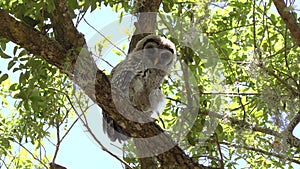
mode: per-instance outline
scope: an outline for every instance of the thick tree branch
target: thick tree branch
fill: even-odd
[[[287,7],[284,1],[285,0],[273,0],[274,5],[276,6],[277,10],[279,13],[281,17],[284,21],[285,22],[287,27],[290,31],[295,40],[299,47],[300,45],[300,27],[299,27],[296,19],[291,12],[287,10]]]
[[[133,122],[118,114],[111,111],[116,111],[115,105],[123,105],[124,112],[120,113],[127,113],[128,116],[135,116],[139,119],[141,118],[145,119],[144,114],[140,112],[136,109],[129,105],[131,105],[126,97],[118,94],[121,92],[117,92],[117,89],[113,90],[110,90],[114,93],[104,96],[103,95],[108,93],[99,93],[104,91],[102,90],[97,90],[96,93],[98,103],[101,102],[100,100],[104,98],[110,99],[111,95],[118,95],[118,98],[113,101],[111,100],[110,104],[106,105],[99,105],[105,110],[110,111],[109,113],[113,119],[120,123],[118,124],[131,136],[137,138],[150,138],[154,136],[159,136],[155,139],[152,139],[150,142],[142,139],[138,141],[139,147],[143,147],[145,151],[150,150],[154,150],[153,155],[158,154],[157,157],[160,162],[162,166],[166,166],[170,168],[177,168],[183,166],[187,168],[210,168],[199,164],[195,162],[180,149],[168,135],[164,134],[162,129],[154,122],[144,123]],[[160,150],[168,150],[164,153],[160,154]],[[170,145],[175,146],[169,150],[170,147]],[[96,85],[102,84],[97,82]],[[95,87],[98,88],[98,86]]]
[[[50,169],[68,169],[60,165],[53,163],[48,164],[50,165]]]
[[[56,40],[63,46],[66,48],[64,49],[70,49],[76,47],[82,47],[86,44],[85,41],[83,34],[79,33],[72,21],[71,17],[69,13],[67,4],[66,0],[54,0],[55,8],[50,18],[51,19],[51,23],[53,27]]]
[[[18,21],[4,10],[0,8],[0,36],[5,38],[19,45],[27,50],[32,54],[40,56],[44,59],[49,63],[56,66],[61,69],[63,68],[63,63],[67,52],[60,44],[53,40],[43,35],[43,34],[36,30],[23,23]]]
[[[299,124],[300,120],[300,112],[298,112],[291,121],[288,126],[287,129],[288,132],[292,133],[296,126]]]

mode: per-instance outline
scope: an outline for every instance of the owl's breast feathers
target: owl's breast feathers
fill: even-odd
[[[131,82],[129,90],[129,98],[130,102],[134,104],[139,110],[144,111],[149,111],[152,106],[150,105],[151,101],[149,96],[152,91],[155,90],[160,89],[160,85],[162,82],[166,74],[166,72],[162,70],[156,69],[147,69],[142,73],[136,75],[138,76],[135,76],[133,81]]]
[[[121,62],[115,67],[111,73],[111,85],[113,92],[123,96],[130,101],[131,104],[143,112],[147,112],[160,111],[163,104],[164,98],[160,88],[164,78],[172,69],[176,54],[175,46],[172,42],[165,38],[154,35],[149,35],[138,42],[135,49]],[[127,135],[121,126],[118,125],[109,115],[104,112],[103,114],[103,118],[107,123],[103,123],[104,130],[108,133],[109,138],[113,141],[117,140],[121,141],[127,139]],[[119,105],[121,108],[126,109],[127,105]]]

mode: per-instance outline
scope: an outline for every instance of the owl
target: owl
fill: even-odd
[[[175,46],[169,39],[154,35],[148,35],[138,42],[136,46],[128,56],[113,69],[111,73],[111,84],[112,90],[117,90],[117,93],[122,94],[132,105],[134,107],[148,116],[152,116],[154,113],[159,114],[163,110],[165,97],[162,92],[160,87],[166,75],[171,71],[174,64],[176,53]],[[121,141],[127,139],[127,135],[119,125],[109,117],[108,113],[103,113],[103,129],[105,133],[107,133],[111,141]],[[141,122],[149,122],[147,121],[140,121],[134,117],[128,117],[123,114],[123,116],[130,120]],[[127,106],[123,105],[116,105],[117,109],[121,109]]]

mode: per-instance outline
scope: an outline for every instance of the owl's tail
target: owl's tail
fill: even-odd
[[[115,121],[103,110],[103,129],[104,133],[107,133],[108,136],[111,141],[116,141],[117,139],[120,143],[127,140],[129,137],[129,136],[117,122]]]

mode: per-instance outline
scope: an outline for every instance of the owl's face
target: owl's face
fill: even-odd
[[[138,43],[137,46],[133,52],[135,52],[139,53],[139,54],[135,56],[141,57],[136,59],[140,59],[147,68],[152,68],[161,70],[167,72],[169,72],[171,69],[175,60],[175,47],[173,43],[165,38],[154,35],[151,35],[147,36]]]

